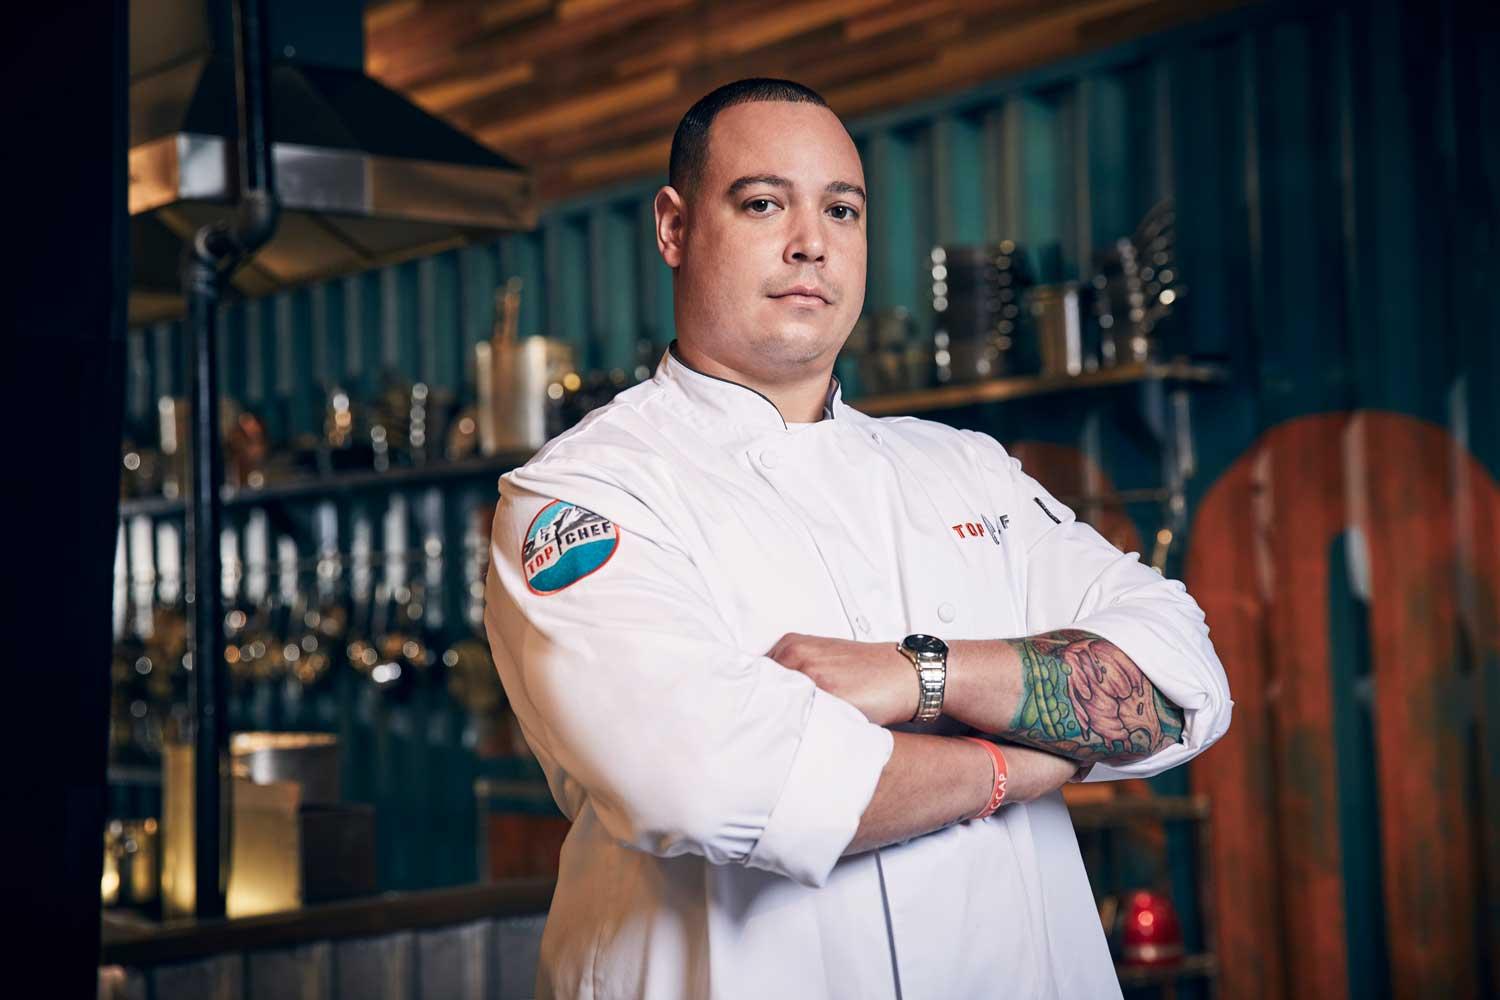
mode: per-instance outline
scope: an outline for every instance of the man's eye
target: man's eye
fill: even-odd
[[[762,209],[757,209],[756,206],[769,206],[773,203],[769,199],[763,198],[756,198],[746,203],[746,207],[755,212],[762,212]]]
[[[836,217],[841,221],[852,220],[858,217],[858,212],[850,206],[844,205],[836,205],[831,207],[830,211],[846,213]]]

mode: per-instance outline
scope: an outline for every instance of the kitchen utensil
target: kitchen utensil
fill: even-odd
[[[550,415],[562,398],[564,376],[573,370],[573,354],[570,345],[554,339],[538,336],[517,337],[521,281],[513,277],[496,294],[495,333],[489,341],[475,345],[476,379],[478,394],[477,415],[482,453],[488,456],[504,451],[539,448],[556,429]]]

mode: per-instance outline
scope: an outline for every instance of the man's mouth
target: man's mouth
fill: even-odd
[[[828,299],[820,290],[810,286],[796,286],[770,297],[799,305],[816,306],[829,304]]]

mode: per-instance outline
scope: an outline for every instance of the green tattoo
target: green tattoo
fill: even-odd
[[[1164,697],[1128,655],[1108,640],[1083,630],[1064,629],[1024,639],[1008,640],[1018,653],[1021,662],[1022,698],[1018,711],[1005,737],[1079,761],[1126,763],[1146,757],[1182,739],[1184,711]]]

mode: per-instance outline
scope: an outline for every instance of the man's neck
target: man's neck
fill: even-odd
[[[679,339],[677,343],[677,351],[688,365],[701,373],[734,382],[754,390],[769,399],[776,407],[787,424],[816,422],[822,419],[829,389],[832,364],[786,382],[769,383],[725,365],[696,350]]]

